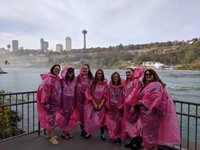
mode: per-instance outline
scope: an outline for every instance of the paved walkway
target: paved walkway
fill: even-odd
[[[100,139],[100,132],[98,133],[93,134],[91,138],[89,139],[85,139],[80,137],[80,130],[78,126],[76,129],[71,132],[73,136],[74,137],[68,140],[65,140],[60,137],[61,133],[60,129],[56,129],[56,134],[58,137],[59,144],[58,145],[54,145],[50,143],[47,139],[45,135],[38,136],[38,134],[36,133],[31,134],[13,139],[8,141],[0,142],[0,150],[130,150],[130,148],[124,148],[124,144],[128,141],[127,140],[123,141],[122,146],[117,146],[116,143],[112,143],[108,142],[108,136],[106,133],[107,141],[105,142]],[[169,150],[169,148],[165,149],[162,148],[162,150]]]
[[[0,150],[130,150],[128,147],[128,149],[123,146],[125,142],[124,140],[122,146],[118,146],[114,143],[107,142],[109,141],[103,142],[100,138],[100,132],[99,134],[97,133],[93,134],[91,138],[89,139],[85,139],[80,137],[80,130],[81,129],[77,128],[71,132],[73,134],[73,138],[68,140],[65,140],[60,137],[61,132],[60,130],[56,130],[56,135],[60,138],[58,139],[59,143],[58,145],[54,145],[52,144],[47,140],[45,135],[40,136],[40,137],[35,133],[10,140],[0,143]]]

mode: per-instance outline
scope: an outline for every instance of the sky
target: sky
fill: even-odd
[[[83,36],[82,32],[85,28],[87,30],[86,41],[86,48],[97,47],[104,47],[115,46],[121,44],[125,45],[134,44],[141,44],[155,42],[162,42],[178,40],[189,40],[193,38],[200,38],[200,1],[198,0],[0,0],[0,48],[2,47],[7,48],[7,44],[11,44],[12,40],[18,40],[20,48],[22,45],[24,49],[40,49],[40,38],[44,38],[44,40],[49,42],[49,48],[55,50],[57,44],[63,44],[65,50],[65,37],[71,37],[72,41],[72,49],[76,49],[83,48]]]

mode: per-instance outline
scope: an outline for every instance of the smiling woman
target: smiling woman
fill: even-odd
[[[50,70],[50,73],[42,74],[41,75],[43,81],[42,82],[39,86],[38,88],[37,95],[37,102],[38,114],[38,118],[41,124],[41,127],[46,129],[48,130],[49,142],[53,144],[58,144],[57,138],[56,137],[54,131],[56,124],[56,117],[59,110],[59,107],[61,103],[61,88],[60,77],[58,76],[60,72],[60,65],[56,64],[55,65],[54,64]]]
[[[60,73],[60,65],[57,64],[53,66],[50,71],[52,74],[57,75]]]
[[[162,81],[156,72],[152,69],[147,69],[144,74],[143,80],[144,86],[141,91],[140,96],[140,98],[137,103],[140,107],[140,117],[142,129],[142,136],[143,140],[144,150],[146,150],[149,148],[154,148],[154,150],[157,150],[157,145],[166,145],[171,146],[175,144],[179,144],[181,143],[180,136],[180,130],[178,124],[178,120],[176,114],[176,109],[172,98],[165,88],[166,84],[162,82]]]

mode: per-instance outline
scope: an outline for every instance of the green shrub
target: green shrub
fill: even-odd
[[[2,106],[6,104],[7,104],[8,101],[9,100],[4,97],[4,102],[1,95],[0,97],[0,139],[6,138],[12,136],[17,135],[15,134],[19,134],[19,129],[17,129],[17,121],[20,121],[19,116],[18,118],[17,112],[14,111],[9,108],[11,107],[6,106]],[[4,93],[6,92],[2,90],[0,90],[0,91],[0,95]]]

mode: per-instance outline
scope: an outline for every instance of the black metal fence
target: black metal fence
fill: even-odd
[[[32,91],[30,92],[12,93],[0,94],[0,142],[5,140],[10,139],[35,132],[38,132],[38,135],[40,135],[40,125],[38,121],[37,113],[36,100],[36,91]],[[181,130],[182,144],[178,146],[173,147],[174,149],[178,149],[199,150],[200,148],[200,104],[196,103],[180,101],[175,99],[174,103],[175,102],[177,113],[179,124]],[[170,148],[165,148],[168,149]]]
[[[31,91],[31,92],[11,93],[6,93],[0,94],[0,141],[2,141],[29,134],[31,133],[40,131],[40,129],[37,116],[36,97],[36,91]]]
[[[176,100],[175,99],[175,104],[178,118],[179,124],[181,131],[182,144],[180,146],[176,146],[177,149],[197,150],[200,150],[200,103],[187,102]]]

